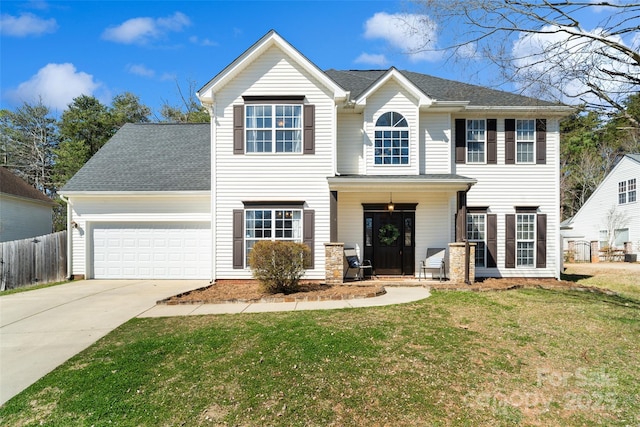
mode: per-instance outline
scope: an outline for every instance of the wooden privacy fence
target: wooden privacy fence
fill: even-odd
[[[67,279],[67,230],[33,238],[0,243],[0,291],[8,290],[31,285],[61,281]]]

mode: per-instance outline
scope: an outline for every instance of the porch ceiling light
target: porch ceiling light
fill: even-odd
[[[387,210],[390,212],[393,212],[394,210],[394,205],[392,199],[392,193],[390,193],[390,200],[387,206]]]

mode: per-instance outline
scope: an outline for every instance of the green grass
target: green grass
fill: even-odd
[[[63,284],[70,282],[68,281],[62,281],[58,282],[54,282],[43,284],[26,286],[7,290],[0,291],[0,297],[7,295],[25,292],[33,290],[46,288]]]
[[[635,299],[582,292],[564,292],[537,289],[490,293],[436,292],[427,300],[407,305],[346,310],[145,319],[131,320],[24,391],[0,408],[0,425],[104,426],[175,425],[397,426],[406,425],[449,426],[573,425],[634,426],[640,424],[640,303]]]
[[[619,293],[627,297],[640,300],[640,277],[638,277],[640,268],[635,268],[630,267],[619,270],[612,269],[606,265],[602,267],[597,264],[573,264],[563,275],[562,279],[571,281],[588,286],[592,286],[609,289]],[[615,265],[622,266],[626,266],[630,264],[615,263]]]

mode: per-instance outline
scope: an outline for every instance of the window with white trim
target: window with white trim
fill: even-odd
[[[483,119],[468,119],[466,123],[467,145],[467,163],[485,163],[486,161],[485,155],[486,149],[486,121]]]
[[[374,161],[375,165],[409,165],[409,129],[406,119],[400,114],[396,112],[386,112],[377,119],[374,134]]]
[[[302,243],[302,210],[298,209],[247,209],[245,212],[245,262],[248,262],[248,255],[255,243],[261,240],[277,240],[298,242]]]
[[[525,213],[518,213],[516,216],[516,265],[519,267],[535,267],[535,256],[536,234],[535,230],[536,216],[535,214]]]
[[[637,194],[636,179],[634,178],[629,180],[618,182],[618,203],[623,204],[636,202],[637,198]]]
[[[535,157],[534,150],[535,148],[535,131],[536,127],[535,120],[526,120],[518,119],[516,122],[516,163],[535,163]]]
[[[467,232],[467,241],[476,243],[475,258],[475,263],[476,267],[485,267],[486,263],[486,215],[483,213],[468,213],[466,226]]]
[[[269,105],[252,104],[245,106],[246,153],[302,153],[302,105],[277,104]]]

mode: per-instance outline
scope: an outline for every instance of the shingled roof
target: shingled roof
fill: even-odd
[[[0,193],[2,193],[10,195],[34,200],[51,204],[53,204],[51,199],[30,185],[25,181],[4,167],[0,167]]]
[[[125,124],[68,182],[60,192],[94,191],[209,191],[211,187],[210,182],[210,124]]]
[[[498,106],[521,107],[532,107],[559,106],[560,104],[475,85],[454,81],[414,72],[397,70],[426,95],[438,101],[468,101],[470,106]],[[331,69],[324,72],[345,89],[351,91],[351,98],[355,99],[380,78],[390,70],[337,70]]]

